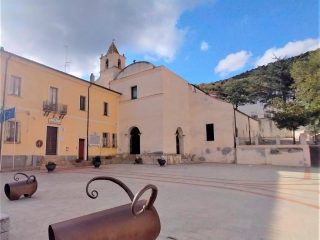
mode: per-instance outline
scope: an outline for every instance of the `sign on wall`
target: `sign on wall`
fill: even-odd
[[[96,134],[98,133],[92,133],[94,134],[90,134],[89,137],[89,145],[93,145],[98,146],[100,145],[100,140],[101,142],[100,137],[101,139],[100,135]]]
[[[61,119],[57,118],[48,118],[48,123],[51,124],[57,125],[61,125],[62,121]]]
[[[4,110],[3,109],[0,113],[0,122],[3,122],[13,118],[15,118],[16,112],[16,111],[15,107],[12,108]]]

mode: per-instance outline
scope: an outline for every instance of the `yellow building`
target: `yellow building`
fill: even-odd
[[[1,123],[1,168],[12,168],[14,163],[16,168],[37,165],[42,158],[48,159],[57,158],[66,160],[77,159],[89,159],[95,155],[108,156],[116,154],[117,150],[117,125],[118,105],[120,93],[65,73],[5,51],[1,48],[1,66],[0,105],[3,109],[16,108],[16,117]]]

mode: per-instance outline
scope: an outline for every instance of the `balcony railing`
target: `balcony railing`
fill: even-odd
[[[67,105],[63,104],[53,103],[49,101],[44,101],[43,104],[43,111],[45,116],[47,116],[51,113],[55,114],[59,114],[59,118],[63,119],[62,118],[67,114]]]

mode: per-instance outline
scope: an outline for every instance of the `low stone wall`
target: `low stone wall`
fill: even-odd
[[[40,161],[42,157],[43,156],[31,155],[17,155],[13,157],[12,155],[8,156],[9,155],[4,155],[3,157],[2,155],[1,169],[4,170],[12,170],[25,169],[29,169],[38,168],[40,165]]]
[[[136,156],[142,158],[144,164],[158,164],[158,159],[162,158],[166,160],[166,164],[170,165],[173,164],[180,164],[181,162],[181,155],[177,154],[162,154],[153,153],[149,153],[145,154],[141,154]]]
[[[237,151],[237,164],[255,164],[276,165],[289,166],[310,167],[311,165],[310,158],[309,145],[253,145],[249,146],[237,146],[236,153]]]
[[[235,151],[233,147],[228,147],[221,147],[211,148],[207,148],[203,151],[199,152],[195,155],[195,158],[200,161],[208,162],[221,163],[234,163],[235,161]]]

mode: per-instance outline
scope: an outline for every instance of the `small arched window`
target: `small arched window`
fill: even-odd
[[[107,69],[109,66],[109,62],[107,58],[106,61],[106,65],[105,63]]]
[[[118,59],[118,68],[121,68],[121,61],[122,60]]]

